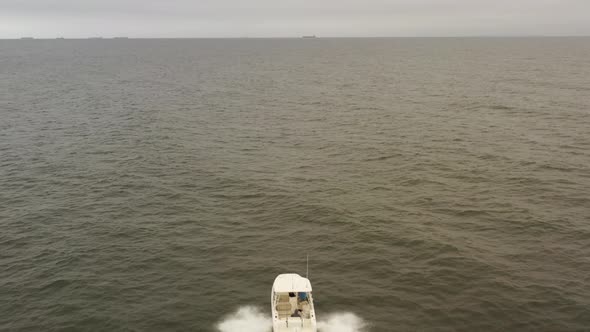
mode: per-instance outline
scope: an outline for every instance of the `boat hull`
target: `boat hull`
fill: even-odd
[[[315,312],[313,302],[312,289],[309,280],[296,274],[283,274],[276,277],[271,293],[271,308],[273,324],[273,332],[317,332]]]
[[[314,328],[310,327],[274,327],[273,330],[273,332],[317,332],[317,330],[314,326]]]

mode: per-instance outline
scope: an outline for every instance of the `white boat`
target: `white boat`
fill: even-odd
[[[271,302],[273,322],[273,332],[317,332],[316,319],[312,295],[312,288],[309,279],[302,277],[297,274],[282,274],[277,276],[274,281],[271,293]]]

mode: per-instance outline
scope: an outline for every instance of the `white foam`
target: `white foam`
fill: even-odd
[[[252,306],[242,306],[233,313],[225,317],[222,321],[217,324],[217,330],[220,332],[270,332],[272,329],[272,322],[269,314],[262,312],[259,308]],[[367,324],[359,317],[352,313],[335,313],[329,314],[320,319],[317,324],[319,332],[366,332]]]
[[[225,317],[222,321],[217,324],[217,328],[219,332],[268,332],[272,330],[272,323],[270,319],[270,314],[263,313],[257,308],[253,306],[242,306],[235,312]]]
[[[326,316],[318,321],[317,325],[320,332],[364,332],[368,325],[359,317],[352,313],[334,313]]]

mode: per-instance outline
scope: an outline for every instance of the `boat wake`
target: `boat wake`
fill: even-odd
[[[242,306],[235,312],[225,317],[222,321],[217,324],[217,330],[220,332],[268,332],[272,330],[272,322],[269,318],[268,314],[262,312],[259,308],[252,306]]]
[[[326,315],[324,318],[318,320],[317,324],[319,332],[365,332],[367,328],[367,325],[363,319],[352,313],[345,312],[347,313],[335,313]]]
[[[233,313],[225,317],[222,321],[218,323],[216,327],[218,332],[268,332],[272,331],[272,322],[268,314],[253,306],[244,306],[239,308]],[[319,332],[366,332],[367,325],[363,319],[352,313],[334,313],[325,315],[323,319],[319,319],[317,324]]]

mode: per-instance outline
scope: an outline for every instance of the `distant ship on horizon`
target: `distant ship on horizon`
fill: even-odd
[[[306,39],[317,38],[316,35],[306,35],[302,36],[302,38]]]
[[[19,39],[24,40],[32,40],[35,38],[33,37],[22,37]]]

